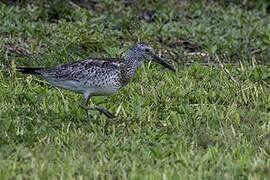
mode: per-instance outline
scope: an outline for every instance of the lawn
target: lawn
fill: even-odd
[[[267,0],[235,2],[170,0],[171,1],[117,0],[91,1],[82,0],[76,1],[0,1],[0,170],[0,179],[160,179],[269,179],[270,175],[270,33],[270,5]],[[89,58],[114,57],[123,57],[127,51],[138,42],[148,43],[157,50],[159,54],[178,70],[174,73],[154,63],[145,63],[131,83],[115,95],[106,97],[93,97],[92,104],[105,107],[118,116],[112,120],[96,112],[92,112],[93,123],[87,123],[85,113],[80,107],[82,95],[56,88],[35,76],[26,76],[16,72],[16,66],[52,66]]]

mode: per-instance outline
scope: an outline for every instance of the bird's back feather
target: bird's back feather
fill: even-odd
[[[114,92],[122,87],[122,72],[126,65],[125,60],[116,58],[114,59],[95,59],[83,60],[53,67],[37,68],[18,67],[17,70],[24,74],[30,74],[37,75],[42,78],[54,85],[63,88],[75,91],[84,93],[87,91],[91,91],[91,94],[110,94],[110,92]],[[102,88],[105,88],[104,93]],[[96,89],[95,92],[91,89]]]

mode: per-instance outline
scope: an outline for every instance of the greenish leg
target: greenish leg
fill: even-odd
[[[104,108],[96,107],[88,107],[87,105],[90,99],[90,97],[86,98],[88,99],[84,99],[82,105],[81,103],[81,107],[86,111],[87,118],[90,123],[92,122],[89,117],[89,115],[88,111],[90,110],[94,110],[99,111],[99,112],[104,114],[105,115],[109,118],[113,118],[117,117],[110,112]]]

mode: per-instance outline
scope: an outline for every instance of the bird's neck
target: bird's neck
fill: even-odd
[[[144,61],[141,61],[139,57],[126,55],[124,59],[125,59],[126,63],[125,80],[124,78],[125,83],[123,84],[126,84],[133,79],[134,76],[136,75],[137,71],[141,66],[143,62]]]
[[[128,68],[130,72],[131,70],[132,75],[134,76],[139,68],[140,68],[143,63],[143,62],[140,57],[133,56],[129,56],[129,54],[127,54],[125,58],[125,60],[127,63],[127,70]]]
[[[128,54],[124,57],[126,58],[124,58],[127,63],[128,67],[132,68],[137,70],[143,63],[143,57],[140,56],[135,53],[132,53],[128,52]]]

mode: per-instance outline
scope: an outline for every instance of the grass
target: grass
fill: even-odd
[[[59,1],[46,2],[42,1],[34,1],[30,3],[0,3],[0,107],[0,179],[267,179],[270,175],[270,163],[269,159],[270,149],[270,94],[269,83],[270,79],[269,60],[270,30],[269,21],[270,17],[266,9],[259,7],[255,9],[244,8],[241,4],[193,3],[186,1],[170,1],[166,4],[162,1],[140,1],[132,2],[107,0],[96,3],[85,3],[74,5]],[[91,125],[85,122],[85,112],[79,107],[81,95],[58,89],[35,77],[23,76],[15,71],[16,65],[25,66],[51,66],[91,57],[119,57],[140,40],[152,45],[178,70],[175,74],[153,63],[146,63],[131,83],[114,96],[93,98],[93,103],[107,108],[118,115],[118,119],[110,120],[97,113],[92,113],[95,122]],[[142,18],[141,13],[147,10],[155,10],[154,22],[148,22]],[[230,80],[229,76],[215,59],[215,55],[219,56],[222,62],[237,82]],[[203,52],[209,56],[192,55],[192,53]]]

